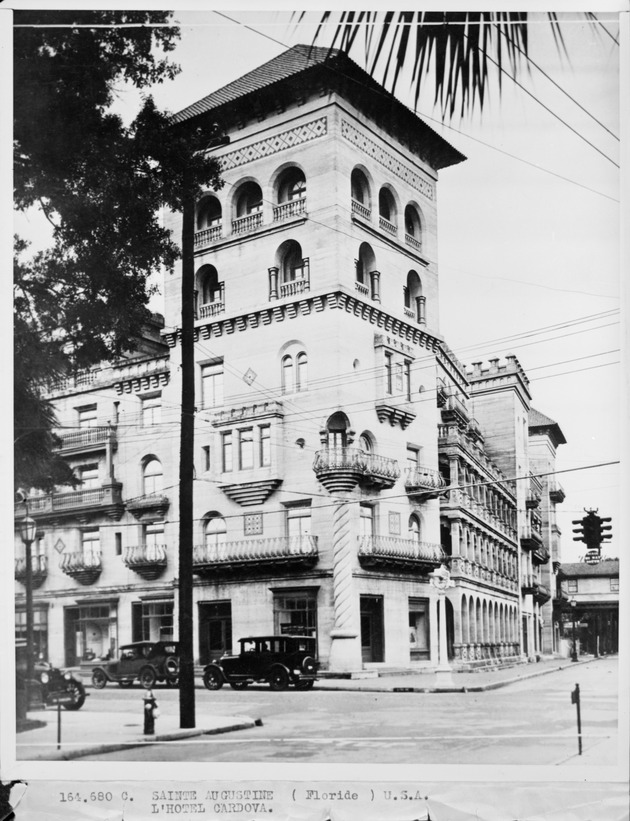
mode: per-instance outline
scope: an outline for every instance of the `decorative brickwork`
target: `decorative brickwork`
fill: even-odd
[[[327,116],[317,119],[272,136],[226,154],[220,159],[222,173],[228,171],[253,161],[271,156],[281,151],[294,148],[297,146],[327,135]]]

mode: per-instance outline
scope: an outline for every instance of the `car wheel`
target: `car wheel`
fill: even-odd
[[[107,682],[107,678],[105,674],[102,670],[93,670],[92,679],[92,686],[97,689],[102,689],[106,686]]]
[[[314,679],[307,679],[305,680],[300,680],[295,683],[295,689],[302,690],[309,690],[313,688],[314,684]]]
[[[126,688],[131,687],[132,683],[133,685],[133,680],[131,679],[123,679],[118,682],[118,683],[121,688]]]
[[[220,670],[214,668],[210,668],[204,671],[203,680],[204,686],[209,690],[218,690],[222,688],[224,681]]]
[[[140,671],[139,678],[141,685],[146,689],[151,689],[155,685],[156,681],[156,674],[154,670],[150,667],[145,667]]]
[[[275,691],[282,691],[287,689],[289,684],[289,675],[285,669],[281,667],[276,667],[271,672],[268,679],[270,688]]]
[[[72,679],[69,683],[66,691],[73,696],[73,702],[64,704],[64,708],[71,711],[78,710],[82,707],[85,702],[86,696],[84,687],[82,683],[76,680]]]
[[[230,687],[235,690],[243,690],[247,688],[249,683],[250,682],[244,681],[240,682],[230,682]]]
[[[314,658],[306,656],[303,660],[301,666],[304,673],[311,674],[315,673],[317,668],[317,664]]]
[[[174,679],[178,678],[179,672],[179,661],[177,657],[173,656],[167,656],[164,662],[164,670],[166,674],[167,678]]]

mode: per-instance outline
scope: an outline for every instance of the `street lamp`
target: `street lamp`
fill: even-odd
[[[575,617],[577,602],[574,596],[569,601],[571,607],[572,619],[572,643],[571,662],[578,662],[577,644],[576,635],[576,622]]]
[[[439,653],[439,661],[436,670],[437,684],[452,684],[451,672],[451,668],[448,661],[447,644],[446,609],[446,593],[447,589],[454,586],[454,582],[451,579],[449,570],[446,566],[443,565],[428,574],[430,582],[436,591],[438,596]]]
[[[20,522],[19,527],[20,536],[25,546],[25,577],[26,599],[26,652],[27,656],[26,679],[26,710],[29,706],[30,684],[34,675],[33,616],[32,585],[32,564],[31,547],[36,538],[37,532],[37,524],[35,520],[29,517],[27,512],[26,517]]]

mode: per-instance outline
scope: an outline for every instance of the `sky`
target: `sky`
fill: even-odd
[[[619,20],[615,12],[600,12],[598,25],[589,26],[579,12],[560,15],[567,54],[557,51],[545,13],[530,13],[529,62],[518,75],[520,86],[504,74],[501,95],[495,81],[483,109],[442,123],[440,111],[433,105],[432,78],[425,84],[416,112],[469,159],[440,173],[438,185],[438,266],[440,285],[440,332],[461,361],[468,364],[514,353],[530,377],[534,408],[557,421],[568,441],[558,451],[559,480],[567,493],[559,515],[563,561],[577,561],[585,547],[572,541],[572,520],[581,518],[588,507],[613,518],[613,541],[604,553],[618,557],[619,465],[589,467],[617,461],[621,452],[619,196]],[[175,10],[182,37],[172,59],[183,69],[175,80],[151,90],[159,107],[176,112],[299,42],[310,43],[320,16],[314,9],[299,26],[287,11],[212,11],[204,4],[188,3],[188,9],[204,6],[206,10]],[[126,116],[134,112],[139,101],[134,90],[119,88],[116,106]],[[414,107],[407,76],[400,79],[395,93],[404,104]],[[365,67],[361,41],[350,55]],[[26,229],[36,236],[40,223],[31,215]]]

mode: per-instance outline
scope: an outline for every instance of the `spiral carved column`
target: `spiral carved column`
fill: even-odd
[[[347,500],[339,500],[333,510],[333,584],[334,626],[330,633],[332,639],[329,663],[329,669],[339,671],[357,669],[361,667],[360,644],[358,640],[357,619],[357,603],[354,596],[353,581],[354,543],[352,539],[351,510]]]

